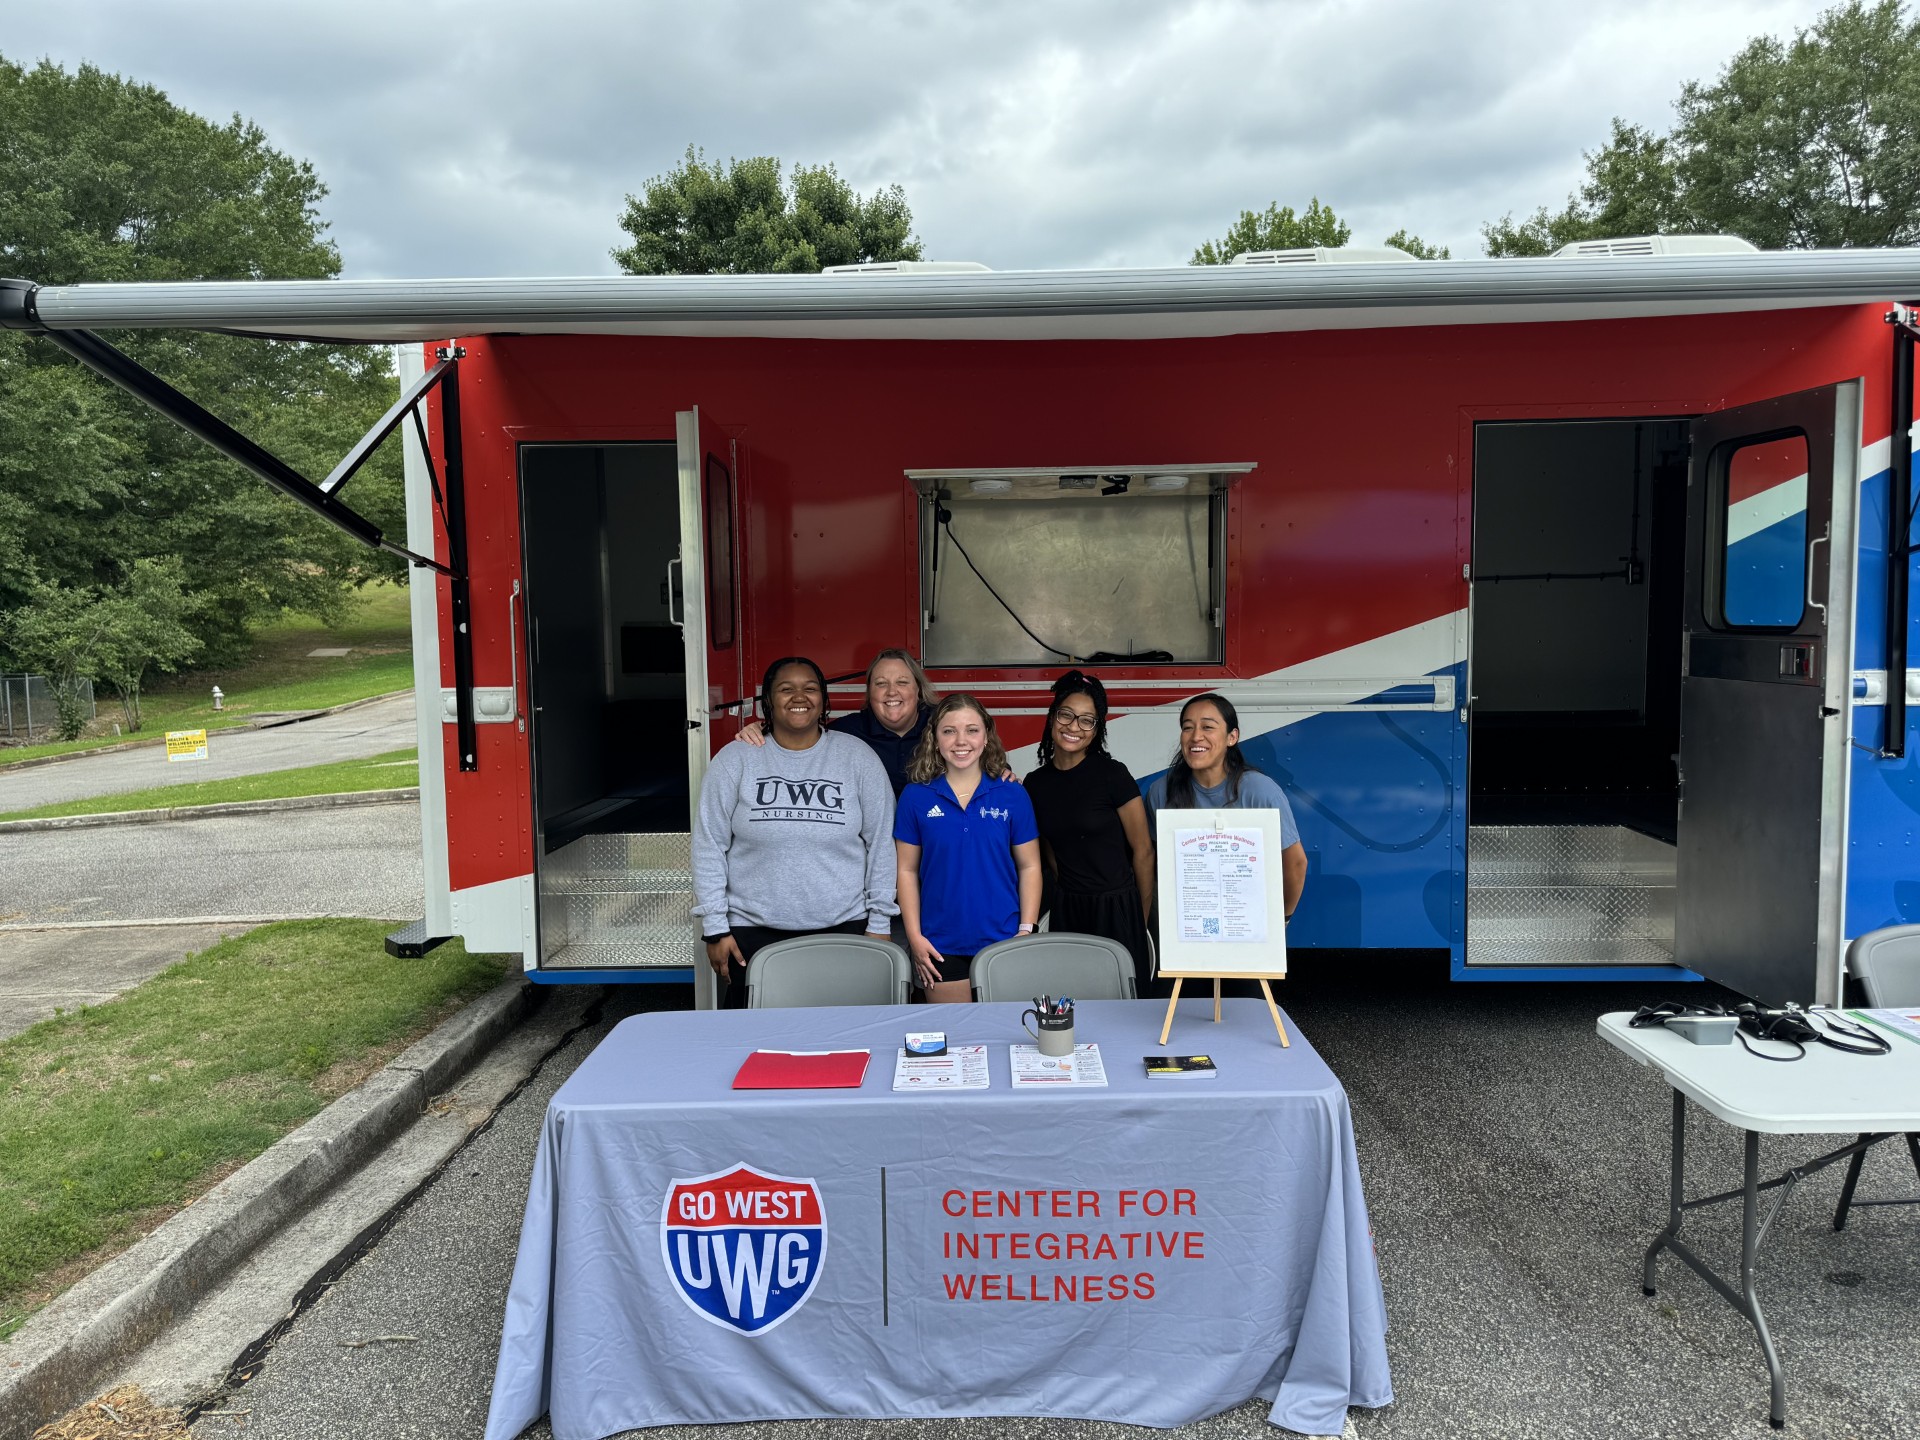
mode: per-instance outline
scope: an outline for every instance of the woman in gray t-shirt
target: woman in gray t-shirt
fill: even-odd
[[[1147,797],[1150,826],[1161,809],[1277,809],[1281,823],[1285,913],[1290,917],[1300,901],[1308,865],[1291,808],[1282,786],[1249,764],[1240,749],[1237,711],[1226,697],[1210,692],[1188,699],[1180,714],[1180,744],[1167,772],[1151,784]]]
[[[702,785],[691,844],[695,902],[710,965],[725,989],[725,1007],[745,1005],[745,965],[762,946],[797,935],[838,932],[887,938],[895,902],[894,795],[885,768],[867,743],[824,728],[826,689],[821,668],[804,657],[787,657],[768,668],[760,691],[771,743],[756,747],[735,741],[714,757]]]

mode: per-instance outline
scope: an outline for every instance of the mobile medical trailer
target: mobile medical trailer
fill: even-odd
[[[365,540],[412,557],[426,895],[410,944],[456,934],[477,949],[518,952],[535,981],[694,980],[713,999],[689,907],[689,807],[711,752],[737,732],[768,659],[805,652],[835,674],[834,710],[860,704],[859,670],[885,645],[921,654],[939,687],[983,694],[1028,768],[1052,677],[1070,661],[1100,672],[1115,700],[1111,746],[1144,782],[1169,763],[1181,699],[1212,688],[1235,700],[1249,757],[1289,787],[1311,865],[1292,947],[1434,947],[1460,980],[1713,978],[1765,1000],[1837,1000],[1847,937],[1920,915],[1916,772],[1908,751],[1912,362],[1920,251],[1758,253],[1736,241],[1652,239],[1541,260],[1361,263],[1339,252],[1274,252],[1220,268],[994,273],[977,266],[893,266],[806,276],[0,286],[0,318],[57,344]],[[93,330],[159,326],[403,345],[403,397],[325,483],[313,484],[113,350]],[[401,547],[351,510],[342,490],[369,449],[397,428],[408,447],[409,540]]]

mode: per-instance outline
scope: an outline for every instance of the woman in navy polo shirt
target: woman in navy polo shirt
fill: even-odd
[[[917,983],[924,989],[940,981],[966,980],[974,954],[994,943],[1033,931],[1038,918],[1042,885],[1040,846],[1031,802],[1017,781],[996,778],[1009,770],[990,715],[974,696],[958,692],[946,698],[931,715],[895,811],[899,903]]]

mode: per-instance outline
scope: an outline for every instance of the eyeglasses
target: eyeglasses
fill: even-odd
[[[1097,729],[1099,722],[1097,715],[1079,714],[1063,710],[1056,713],[1055,722],[1061,729],[1086,732],[1092,732]]]

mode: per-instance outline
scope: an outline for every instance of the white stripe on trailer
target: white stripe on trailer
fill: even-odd
[[[1807,498],[1807,475],[1803,473],[1778,485],[1736,502],[1728,508],[1726,543],[1729,547],[1751,537],[1792,516],[1805,513]]]
[[[1243,738],[1270,733],[1324,713],[1357,709],[1432,710],[1456,707],[1452,676],[1434,674],[1457,663],[1454,654],[1464,612],[1455,612],[1280,669],[1254,679],[1170,682],[1191,687],[1194,694],[1215,690],[1232,701],[1241,717]],[[1177,735],[1177,715],[1185,700],[1119,715],[1108,724],[1108,750],[1137,776],[1159,772],[1169,764]],[[1395,685],[1434,685],[1435,700],[1387,706],[1366,704],[1367,698]],[[1031,744],[1009,754],[1010,764],[1022,774],[1038,765],[1037,746]],[[1115,709],[1125,705],[1125,693],[1109,690]]]

